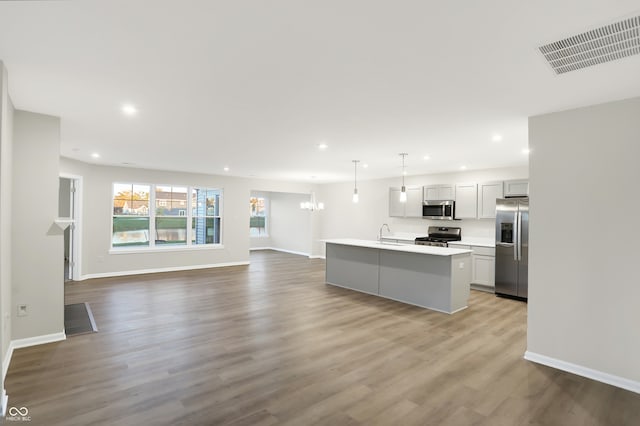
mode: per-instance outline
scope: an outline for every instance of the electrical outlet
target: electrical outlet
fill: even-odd
[[[19,304],[17,308],[17,316],[27,316],[28,314],[27,305],[25,304]]]

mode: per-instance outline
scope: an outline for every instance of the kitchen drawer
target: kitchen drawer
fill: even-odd
[[[472,251],[473,249],[474,254],[478,255],[493,256],[495,257],[495,248],[491,247],[476,246],[472,246]]]

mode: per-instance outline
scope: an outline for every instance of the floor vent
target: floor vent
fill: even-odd
[[[557,75],[634,55],[640,54],[640,16],[636,16],[555,42],[539,47],[540,50]]]

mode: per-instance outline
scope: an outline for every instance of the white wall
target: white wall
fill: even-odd
[[[83,176],[83,206],[82,259],[81,272],[84,277],[116,275],[126,273],[164,269],[175,269],[228,264],[240,264],[249,262],[249,197],[252,189],[267,191],[309,192],[309,185],[269,181],[262,181],[224,176],[184,173],[121,167],[99,166],[62,158],[60,172]],[[113,182],[126,182],[160,184],[196,185],[223,189],[223,209],[222,236],[224,248],[216,249],[118,254],[110,253],[111,239],[111,212],[112,186]]]
[[[0,392],[4,393],[4,379],[9,362],[8,353],[11,337],[11,258],[11,239],[12,218],[11,213],[12,181],[13,109],[8,93],[8,72],[0,60],[0,363],[2,370],[0,377]]]
[[[640,286],[638,277],[640,186],[640,97],[627,100],[534,117],[529,119],[530,169],[530,253],[527,358],[607,381],[611,379],[619,386],[625,384],[640,393]]]
[[[22,339],[59,333],[64,331],[63,307],[64,303],[63,286],[63,232],[53,223],[58,214],[58,186],[60,138],[60,118],[16,110],[14,116],[13,143],[12,246],[13,313],[12,318],[12,339]],[[29,315],[17,317],[17,304],[27,304]]]
[[[321,185],[317,197],[324,200],[327,207],[322,213],[320,238],[351,238],[376,239],[382,223],[388,223],[393,233],[403,232],[427,235],[428,225],[442,225],[442,221],[427,220],[420,218],[401,218],[389,217],[389,187],[400,187],[401,177],[362,181],[358,183],[359,203],[352,203],[353,183]],[[407,186],[421,186],[433,184],[449,184],[471,182],[482,182],[523,178],[527,178],[529,170],[525,167],[515,167],[429,175],[407,176],[405,180]],[[463,236],[494,238],[495,221],[490,219],[472,220],[466,219],[447,224],[461,227]],[[324,247],[314,249],[324,253]]]
[[[300,203],[309,200],[309,195],[302,194],[282,193],[271,192],[269,196],[270,204],[270,225],[271,247],[275,249],[309,255],[311,254],[311,215],[316,213],[300,209]]]

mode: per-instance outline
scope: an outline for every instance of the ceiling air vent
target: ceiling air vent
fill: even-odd
[[[540,50],[557,75],[634,55],[640,53],[640,16],[636,16],[555,42],[539,47]]]

